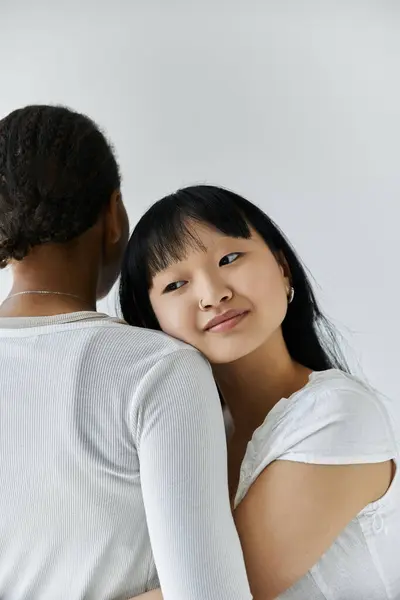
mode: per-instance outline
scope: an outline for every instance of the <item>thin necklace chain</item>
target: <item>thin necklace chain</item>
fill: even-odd
[[[4,301],[2,302],[5,302],[15,297],[25,295],[31,294],[46,295],[58,295],[72,297],[81,301],[83,301],[83,299],[77,295],[70,293],[56,291],[44,290],[26,290],[28,291],[23,291],[12,294],[6,297]]]

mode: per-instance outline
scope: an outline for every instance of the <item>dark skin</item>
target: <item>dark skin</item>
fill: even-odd
[[[22,261],[12,262],[13,279],[14,283],[9,296],[0,307],[0,317],[14,317],[47,316],[83,311],[95,311],[97,301],[106,296],[118,277],[123,253],[125,249],[129,233],[129,224],[127,214],[119,190],[115,190],[111,196],[109,201],[102,211],[96,223],[82,235],[68,243],[62,244],[45,244],[34,247]],[[22,291],[46,290],[60,293],[43,295],[35,294],[13,295]]]
[[[0,307],[0,317],[24,317],[47,316],[83,311],[95,311],[97,301],[106,296],[118,277],[122,258],[129,235],[129,224],[127,214],[119,191],[115,190],[94,226],[78,238],[67,244],[45,244],[33,248],[24,261],[12,263],[14,283],[9,296]],[[137,597],[146,600],[156,600],[162,598],[160,590],[153,590]],[[27,294],[11,297],[21,291],[48,290],[60,293],[52,295]],[[61,293],[70,294],[75,296],[62,295]]]
[[[62,244],[45,244],[33,248],[24,261],[12,263],[14,285],[8,297],[0,307],[0,317],[21,317],[50,316],[82,311],[96,311],[96,302],[108,294],[119,274],[122,257],[127,243],[129,232],[129,224],[127,214],[119,191],[115,190],[94,226],[70,243]],[[60,293],[52,295],[27,294],[11,297],[14,293],[34,290],[48,290]],[[144,600],[155,600],[162,597],[159,589],[138,596]]]

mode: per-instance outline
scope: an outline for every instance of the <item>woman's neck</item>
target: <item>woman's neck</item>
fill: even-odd
[[[90,260],[67,260],[63,253],[56,248],[51,252],[41,252],[40,249],[34,251],[20,263],[16,262],[13,266],[13,286],[8,296],[0,307],[0,316],[4,317],[43,316],[51,316],[65,313],[96,310],[97,270],[93,268]],[[54,292],[52,293],[37,293],[39,292]]]
[[[13,297],[12,294],[6,298],[0,306],[0,317],[31,317],[52,316],[70,313],[92,311],[96,311],[96,305],[82,300],[59,295],[39,295],[29,294]]]
[[[224,365],[214,365],[213,370],[216,380],[233,419],[235,438],[243,440],[250,439],[255,429],[261,425],[272,408],[283,398],[288,397],[306,385],[308,381],[311,370],[293,360],[290,356],[280,330],[268,342],[268,343],[251,354],[235,362]]]

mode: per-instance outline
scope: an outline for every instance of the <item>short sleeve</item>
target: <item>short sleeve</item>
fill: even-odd
[[[379,396],[357,380],[343,374],[335,377],[331,381],[325,377],[311,383],[290,398],[282,400],[274,408],[261,426],[255,432],[248,446],[242,465],[239,485],[235,501],[235,506],[243,499],[250,486],[265,468],[275,460],[283,460],[313,464],[340,465],[383,462],[396,457],[397,451],[388,413]]]
[[[224,424],[219,397],[209,364],[198,352],[192,349],[183,349],[172,353],[157,362],[144,379],[136,395],[136,407],[132,420],[139,457],[141,488],[152,549],[164,600],[250,600],[251,596],[239,539],[234,524],[230,506],[227,479],[227,457]]]

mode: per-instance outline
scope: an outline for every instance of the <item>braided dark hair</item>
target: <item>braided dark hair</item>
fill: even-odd
[[[32,247],[49,242],[62,243],[74,239],[93,226],[114,191],[120,187],[119,169],[111,147],[94,122],[86,116],[63,107],[41,105],[27,107],[16,110],[0,121],[0,268],[4,268],[12,260],[22,260]]]

